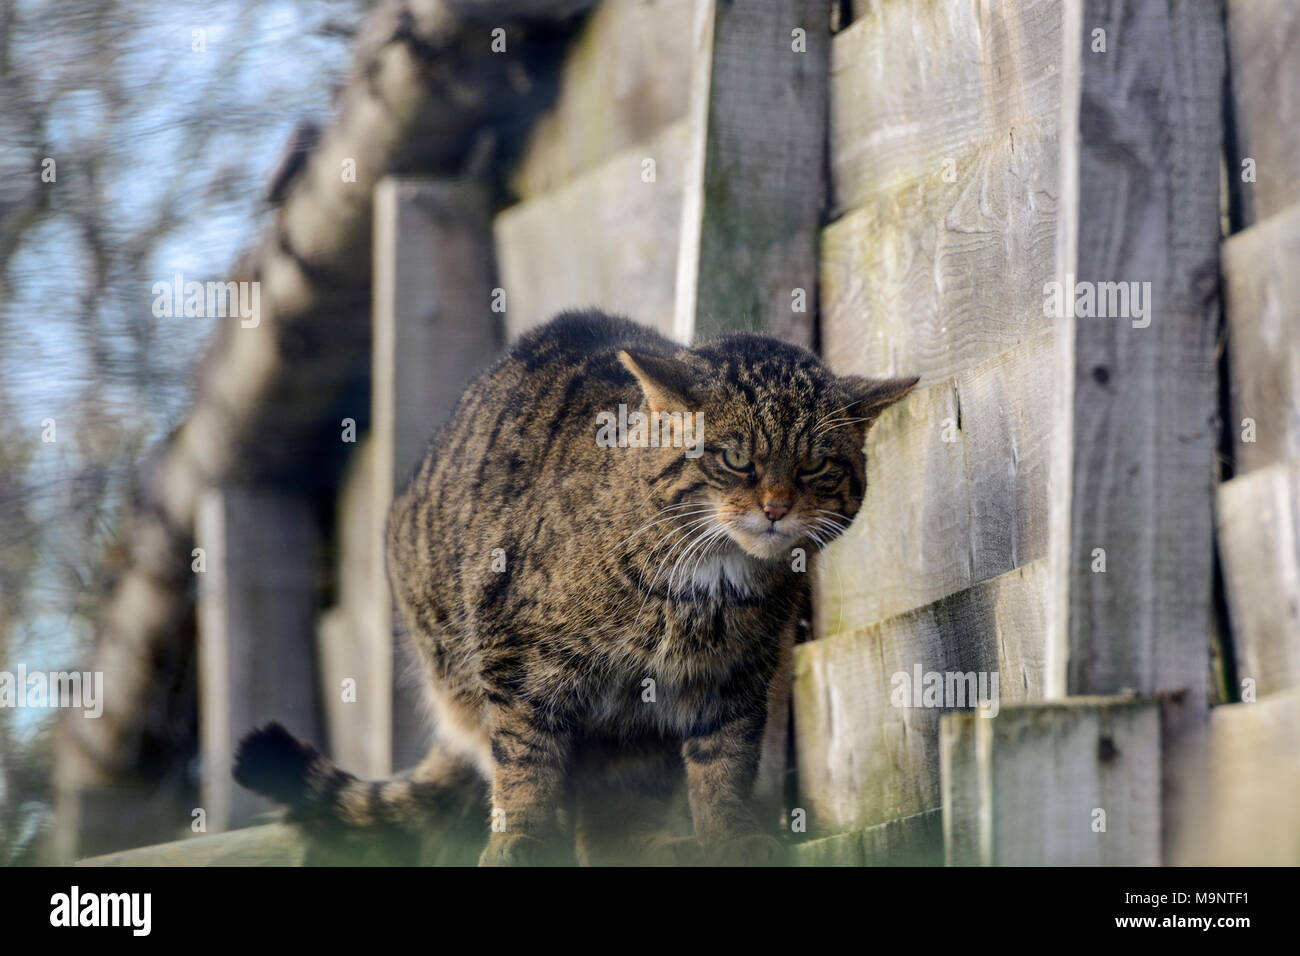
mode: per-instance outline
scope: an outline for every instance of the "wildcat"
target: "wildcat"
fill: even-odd
[[[559,821],[569,818],[581,862],[775,863],[782,845],[760,825],[749,803],[781,639],[797,614],[800,580],[793,549],[821,548],[844,531],[860,507],[866,485],[865,431],[882,410],[908,392],[917,379],[872,380],[834,375],[808,351],[757,333],[730,334],[687,348],[627,320],[593,312],[565,313],[524,336],[468,388],[390,514],[387,535],[388,570],[395,601],[422,664],[437,737],[430,753],[406,780],[363,784],[276,724],[253,733],[242,743],[234,771],[239,782],[291,806],[293,820],[335,820],[352,827],[431,824],[476,774],[488,785],[494,824],[480,864],[546,863],[566,840]],[[667,442],[598,442],[599,432],[621,405],[646,416],[679,413],[703,426],[694,433],[666,431]],[[673,835],[662,826],[676,784],[685,779],[695,837]]]

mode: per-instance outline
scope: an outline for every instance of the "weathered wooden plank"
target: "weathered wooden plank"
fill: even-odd
[[[1052,332],[1047,332],[954,378],[913,393],[882,415],[867,435],[868,486],[862,512],[850,529],[819,560],[816,573],[815,625],[818,636],[850,630],[918,607],[1046,556],[1048,549],[1048,456],[1051,442]]]
[[[422,457],[430,437],[455,406],[466,384],[497,357],[504,340],[501,317],[492,311],[495,270],[489,194],[483,186],[459,180],[388,180],[381,182],[376,193],[374,331],[372,389],[371,460],[375,470],[370,489],[372,557],[370,561],[376,676],[391,683],[391,764],[398,769],[416,764],[429,746],[411,652],[402,638],[394,648],[394,620],[385,561],[387,516],[395,493],[402,489]]]
[[[282,824],[268,824],[162,844],[153,845],[79,860],[76,865],[88,867],[149,866],[235,866],[244,867],[267,866],[299,866],[303,865],[306,848],[300,836],[292,827]]]
[[[1300,789],[1300,688],[1293,688],[1252,703],[1225,705],[1211,711],[1208,774],[1197,790],[1204,798],[1201,817],[1194,819],[1186,834],[1183,862],[1198,865],[1300,866],[1300,805],[1295,798]]]
[[[737,328],[765,331],[806,346],[813,343],[817,288],[817,245],[823,205],[829,46],[829,0],[768,0],[761,4],[741,5],[725,0],[698,0],[694,24],[688,155],[676,289],[675,335],[682,340]]]
[[[514,206],[497,216],[495,230],[501,280],[507,296],[506,325],[511,339],[569,307],[596,307],[627,315],[667,333],[672,333],[687,129],[682,120],[640,145],[628,149],[549,194]],[[646,182],[647,161],[653,161],[653,181]]]
[[[986,865],[1158,865],[1161,860],[1161,708],[1155,700],[1081,697],[1066,700],[1006,706],[994,719],[972,719],[967,715],[947,715],[944,724],[964,722],[965,727],[945,727],[946,738],[968,740],[963,746],[945,751],[944,771],[954,779],[944,789],[963,790],[946,807],[945,832],[959,841],[947,849],[952,862]],[[978,851],[973,861],[965,856],[974,835]]]
[[[942,812],[936,809],[926,811],[864,829],[861,834],[864,864],[868,866],[934,866],[943,864]]]
[[[1300,347],[1300,268],[1300,200],[1294,206],[1229,238],[1222,246],[1227,320],[1235,471],[1238,475],[1267,464],[1300,457]]]
[[[1040,561],[881,623],[803,644],[795,649],[795,732],[801,804],[809,813],[809,833],[819,834],[865,827],[940,807],[938,717],[954,707],[914,705],[898,696],[905,681],[908,687],[926,673],[984,676],[983,691],[1001,703],[1040,697],[1047,567]],[[959,704],[955,691],[967,691],[967,684],[954,682],[948,703]]]
[[[1300,460],[1273,464],[1220,485],[1217,492],[1218,508],[1217,521],[1224,583],[1232,628],[1238,682],[1250,680],[1256,695],[1266,695],[1300,685]]]
[[[1228,180],[1235,207],[1234,228],[1245,228],[1300,202],[1300,0],[1227,0],[1227,34],[1233,137],[1227,144]],[[1253,160],[1253,182],[1243,180],[1243,160]]]
[[[932,866],[942,864],[942,837],[940,811],[931,810],[856,831],[831,836],[795,844],[790,851],[793,864],[800,866]]]
[[[945,866],[982,866],[982,848],[990,842],[983,830],[989,818],[980,811],[988,801],[981,789],[980,765],[976,748],[976,725],[981,719],[977,713],[959,712],[946,715],[940,720],[940,770],[942,797],[942,836]]]
[[[1203,715],[1208,693],[1214,455],[1217,433],[1215,340],[1218,317],[1218,197],[1223,73],[1222,10],[1217,0],[1188,0],[1177,5],[1071,0],[1066,7],[1058,280],[1066,291],[1075,283],[1136,282],[1144,306],[1110,318],[1089,318],[1065,309],[1061,325],[1052,487],[1053,558],[1058,571],[1048,695],[1186,690]],[[1096,30],[1104,30],[1107,52],[1093,52]]]
[[[208,491],[200,503],[195,538],[207,568],[199,575],[198,610],[200,731],[202,767],[201,798],[210,832],[246,825],[257,814],[274,808],[271,802],[236,785],[231,775],[235,745],[246,732],[275,718],[304,739],[320,740],[319,703],[314,654],[318,588],[319,540],[317,522],[310,503],[298,496],[232,486]]]
[[[972,0],[923,0],[909,3],[874,3],[833,40],[831,59],[830,159],[833,211],[837,215],[864,203],[874,192],[895,192],[901,185],[921,180],[939,183],[945,162],[1006,139],[1020,146],[1021,132],[1057,115],[1059,108],[1059,68],[1062,45],[1060,4],[1054,0],[976,2]]]
[[[685,117],[689,98],[691,17],[696,0],[616,0],[599,4],[569,46],[560,73],[555,105],[535,121],[525,153],[510,176],[513,188],[521,199],[535,198],[553,190],[632,145],[652,139],[661,130]]]
[[[809,867],[858,867],[864,865],[862,840],[859,832],[849,832],[807,841],[793,845],[790,849],[791,862],[795,865]]]
[[[837,370],[877,376],[919,374],[927,385],[1011,348],[1049,326],[1043,314],[1043,286],[1054,274],[1060,118],[1048,113],[972,149],[955,153],[951,183],[938,170],[869,195],[858,208],[823,230],[821,248],[822,352]]]
[[[368,436],[359,442],[350,460],[336,500],[335,574],[338,602],[322,614],[317,627],[317,651],[321,681],[325,740],[317,742],[341,767],[368,778],[382,778],[391,771],[392,698],[380,662],[386,660],[391,644],[379,641],[380,630],[374,618],[375,511],[372,502],[375,475],[374,444]],[[354,682],[348,686],[355,692],[344,695],[345,681]]]

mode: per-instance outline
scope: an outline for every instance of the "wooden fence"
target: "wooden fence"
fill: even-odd
[[[793,651],[794,797],[785,801],[798,863],[821,864],[1300,862],[1300,814],[1275,796],[1300,776],[1300,287],[1291,266],[1300,251],[1300,115],[1282,124],[1272,111],[1300,88],[1299,61],[1269,39],[1300,27],[1300,2],[1215,1],[899,0],[851,5],[855,18],[833,34],[829,0],[777,0],[750,6],[707,0],[610,1],[596,8],[568,55],[555,107],[541,119],[512,181],[520,201],[495,215],[482,188],[457,180],[390,179],[376,193],[373,381],[369,421],[340,496],[333,544],[311,563],[337,584],[329,611],[311,615],[302,576],[240,573],[257,543],[314,554],[318,544],[270,537],[296,510],[219,491],[200,528],[223,570],[201,594],[206,797],[212,829],[248,825],[263,807],[233,794],[227,771],[231,738],[259,718],[297,714],[346,768],[377,777],[415,760],[425,733],[393,634],[382,564],[382,517],[429,429],[503,342],[565,307],[598,306],[637,317],[684,341],[725,328],[758,328],[819,348],[838,373],[922,376],[919,389],[884,415],[868,437],[869,485],[863,515],[816,573],[814,638]],[[103,858],[99,862],[212,862],[299,862],[302,847],[278,828],[205,838]],[[778,694],[765,757],[764,789],[784,793],[786,704]],[[992,706],[974,710],[923,692],[930,674],[951,688],[998,681]],[[267,621],[247,609],[280,606],[275,630],[297,662],[266,658]],[[1073,294],[1091,282],[1098,304],[1130,294],[1122,314],[1096,317]],[[1231,414],[1233,477],[1217,485],[1222,414]],[[1220,184],[1225,153],[1232,233],[1220,249]],[[1216,534],[1231,630],[1214,614]],[[238,676],[265,666],[313,679],[262,683]],[[1050,315],[1052,282],[1076,308]],[[1231,410],[1220,408],[1221,371],[1231,384]],[[1224,313],[1229,361],[1219,362]]]

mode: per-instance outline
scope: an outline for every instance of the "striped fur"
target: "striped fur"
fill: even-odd
[[[439,739],[429,769],[404,784],[363,785],[280,731],[264,731],[247,742],[244,778],[253,788],[356,826],[435,817],[445,782],[472,768],[482,775],[494,822],[481,863],[541,863],[575,840],[582,860],[773,862],[780,847],[748,807],[781,638],[796,613],[803,583],[794,551],[813,552],[841,533],[859,510],[866,484],[864,432],[881,409],[904,394],[916,380],[873,381],[835,376],[807,351],[758,334],[733,334],[687,349],[629,321],[588,312],[563,315],[525,336],[468,389],[389,516],[389,575],[397,605],[424,667]],[[621,403],[632,410],[702,414],[703,454],[692,459],[679,447],[599,447],[598,414],[616,413]],[[673,790],[683,780],[687,786],[696,839],[673,838],[662,827]],[[264,770],[278,761],[286,780]]]

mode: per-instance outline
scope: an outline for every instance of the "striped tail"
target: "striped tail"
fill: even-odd
[[[312,746],[298,739],[276,721],[246,735],[237,747],[233,776],[238,783],[289,808],[289,820],[300,823],[333,822],[349,829],[384,827],[418,831],[433,825],[463,822],[483,809],[487,786],[472,766],[435,745],[417,768],[400,777],[384,781],[364,781],[338,767]]]

